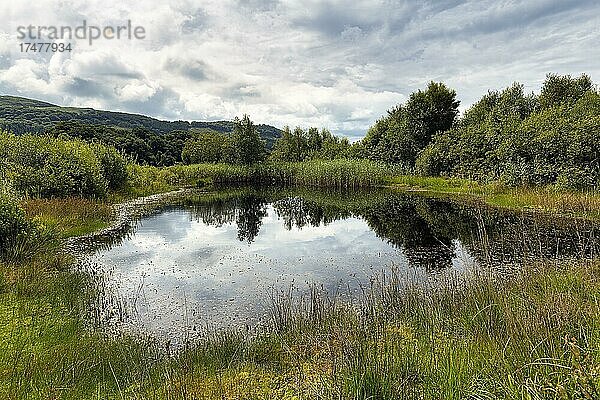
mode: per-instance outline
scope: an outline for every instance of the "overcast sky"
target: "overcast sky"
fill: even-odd
[[[247,113],[257,122],[280,126],[320,126],[351,137],[363,136],[366,129],[387,110],[432,80],[443,81],[457,91],[463,110],[491,89],[500,89],[518,80],[530,91],[537,91],[547,72],[578,75],[586,71],[597,83],[600,73],[600,0],[460,1],[456,0],[422,1],[317,1],[239,0],[197,1],[176,0],[130,1],[118,0],[86,1],[54,0],[33,2],[3,1],[0,6],[0,93],[30,97],[59,104],[140,113],[163,119],[220,120]],[[79,26],[84,19],[91,25],[116,26],[128,22],[145,27],[145,40],[98,40],[90,46],[85,40],[74,40],[71,53],[28,54],[20,52],[17,26]]]

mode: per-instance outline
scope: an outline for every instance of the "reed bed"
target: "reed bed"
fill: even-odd
[[[340,189],[352,189],[377,186],[383,184],[386,178],[395,173],[395,169],[386,165],[366,160],[338,159],[340,160],[317,160],[293,163],[283,162],[274,162],[254,164],[249,166],[225,164],[199,164],[161,168],[134,165],[129,167],[130,187],[135,195],[155,193],[184,186],[202,186],[211,182],[220,185],[243,184],[294,186],[329,187]]]

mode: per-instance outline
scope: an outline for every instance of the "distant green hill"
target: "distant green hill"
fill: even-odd
[[[165,134],[175,131],[192,131],[204,129],[209,129],[221,132],[231,132],[233,128],[233,121],[221,121],[207,122],[195,121],[191,122],[185,121],[165,121],[142,115],[119,112],[106,111],[89,108],[63,107],[36,100],[12,96],[0,96],[0,127],[16,134],[47,132],[59,122],[73,121],[88,125],[101,125],[105,127],[111,127],[128,129],[141,128],[147,129],[156,133]],[[271,148],[275,139],[281,136],[282,130],[269,125],[257,124],[260,136],[266,141],[268,147]]]

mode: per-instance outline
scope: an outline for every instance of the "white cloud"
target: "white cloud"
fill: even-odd
[[[126,84],[125,86],[117,90],[119,100],[124,101],[139,101],[143,102],[148,100],[151,96],[155,94],[157,90],[157,88],[149,85],[149,84],[139,81],[138,82]]]
[[[7,69],[0,72],[0,82],[12,84],[17,91],[17,93],[38,93],[41,95],[50,94],[53,90],[51,82],[41,77],[47,73],[46,66],[31,59],[20,59],[13,62],[15,63]]]

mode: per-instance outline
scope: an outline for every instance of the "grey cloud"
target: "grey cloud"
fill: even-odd
[[[308,10],[308,15],[302,15],[297,17],[293,22],[296,26],[302,27],[317,31],[329,37],[339,37],[343,32],[349,28],[358,28],[362,32],[369,32],[376,29],[381,26],[381,21],[372,14],[365,13],[347,6],[325,2],[315,6],[316,10]]]
[[[206,63],[201,60],[194,59],[174,58],[168,58],[163,65],[163,69],[169,72],[178,74],[194,80],[201,80],[201,81],[214,77],[214,73]]]
[[[476,32],[488,34],[498,32],[507,29],[518,27],[523,27],[549,17],[561,14],[568,11],[581,10],[590,5],[598,5],[597,1],[591,0],[573,0],[551,1],[545,0],[543,1],[534,1],[526,2],[524,6],[520,7],[516,7],[495,15],[491,15],[479,21],[466,25],[466,32]]]
[[[98,98],[109,99],[115,96],[112,89],[103,85],[96,80],[78,78],[74,78],[72,81],[64,86],[65,94],[77,97]]]
[[[139,72],[132,71],[128,72],[119,72],[112,71],[108,72],[99,72],[93,75],[112,77],[124,79],[139,79],[143,78],[143,74]]]
[[[123,101],[123,109],[127,111],[171,120],[180,119],[182,118],[183,105],[179,100],[177,93],[170,89],[165,89],[161,88],[155,93],[147,99],[143,101]]]
[[[261,96],[261,92],[260,91],[257,87],[245,85],[241,85],[236,87],[231,91],[232,96],[237,97],[238,99],[254,97],[256,98]]]
[[[0,70],[7,69],[12,65],[12,57],[9,55],[11,54],[0,54]]]
[[[236,0],[235,3],[236,7],[239,7],[248,10],[260,12],[271,11],[277,8],[277,7],[281,2],[278,0]]]
[[[192,13],[186,15],[186,19],[181,25],[181,29],[182,33],[187,34],[191,34],[202,31],[207,27],[209,16],[204,10],[199,8]]]
[[[444,26],[430,26],[425,30],[415,30],[410,36],[410,40],[424,40],[428,41],[439,39],[470,39],[474,36],[481,35],[488,35],[496,33],[509,32],[515,29],[523,29],[539,23],[548,23],[547,19],[570,11],[574,12],[581,11],[592,6],[598,8],[598,3],[593,0],[567,0],[558,2],[553,0],[538,0],[519,3],[513,6],[502,9],[496,9],[498,2],[488,2],[488,7],[482,11],[477,9],[478,2],[470,2],[455,10],[452,23]],[[583,12],[578,15],[585,18]],[[468,18],[459,18],[462,16],[468,16]],[[552,24],[546,27],[551,28]]]

